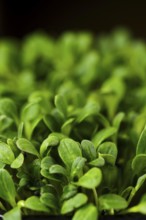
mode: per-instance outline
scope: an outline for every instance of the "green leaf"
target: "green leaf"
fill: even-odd
[[[9,145],[6,144],[2,142],[0,142],[0,162],[4,163],[5,164],[11,164],[15,159],[14,154]]]
[[[47,156],[43,158],[41,162],[41,168],[44,169],[48,169],[48,171],[50,167],[55,164],[55,163],[54,159],[50,156]]]
[[[146,174],[143,174],[145,175],[140,176],[137,181],[135,188],[134,186],[133,189],[131,191],[128,201],[129,205],[131,201],[135,195],[137,191],[141,188],[144,183],[146,179]]]
[[[40,150],[40,154],[43,155],[47,149],[50,150],[48,148],[56,146],[59,144],[59,138],[58,137],[54,135],[55,136],[52,135],[50,136],[44,140],[42,144],[41,145]]]
[[[63,202],[63,204],[61,210],[61,214],[65,214],[71,212],[75,209],[78,208],[86,203],[88,199],[86,195],[82,193],[78,193],[78,194],[71,198]]]
[[[14,219],[17,220],[21,220],[22,219],[21,216],[21,212],[20,207],[16,207],[18,206],[15,207],[9,211],[4,214],[3,217],[4,220],[10,220]]]
[[[55,118],[55,117],[50,114],[46,115],[43,117],[44,122],[46,125],[50,130],[50,131],[55,132],[56,132],[60,130],[60,125],[56,119]]]
[[[41,169],[41,175],[46,178],[50,180],[56,181],[57,182],[61,182],[61,179],[59,178],[54,177],[54,176],[52,173],[51,175],[48,169]]]
[[[133,169],[135,173],[140,175],[146,172],[146,154],[140,154],[136,156],[135,156],[133,160],[132,161],[132,169]]]
[[[56,95],[55,98],[55,105],[60,112],[65,116],[67,116],[67,104],[66,100],[64,96],[59,94],[60,95]]]
[[[133,213],[140,213],[146,215],[146,194],[144,194],[141,199],[138,205],[134,206],[133,207],[128,209],[128,212]]]
[[[95,135],[92,139],[92,141],[96,148],[106,139],[110,137],[114,134],[116,133],[117,129],[113,127],[108,127],[110,128],[106,128],[101,130],[96,134]]]
[[[71,184],[67,184],[69,185],[64,186],[63,191],[63,193],[61,198],[62,200],[66,200],[72,197],[77,194],[77,186]]]
[[[115,134],[113,139],[116,143],[118,139],[118,131],[120,127],[121,123],[125,116],[125,113],[124,112],[120,112],[114,117],[113,122],[113,128],[114,126],[117,130],[116,134]]]
[[[45,139],[41,145],[40,149],[40,153],[42,157],[46,151],[49,150],[51,149],[49,148],[59,145],[60,139],[61,139],[65,136],[64,135],[57,133],[59,134],[55,133],[51,133],[48,137],[48,138]]]
[[[81,157],[77,157],[74,161],[72,165],[70,175],[73,180],[74,177],[78,177],[79,178],[82,174],[83,176],[83,169],[85,165],[86,159]]]
[[[50,184],[46,184],[42,186],[41,185],[40,191],[40,195],[44,194],[45,193],[50,193],[54,195],[56,195],[56,189],[54,185]],[[57,198],[58,198],[58,197],[57,196]]]
[[[13,119],[10,118],[5,115],[0,115],[0,132],[3,132],[9,128],[13,123]]]
[[[62,133],[68,136],[69,136],[70,133],[73,127],[73,124],[75,119],[73,118],[71,118],[66,121],[65,122],[62,126],[61,129]]]
[[[22,177],[19,182],[19,186],[20,190],[22,186],[23,187],[27,185],[28,185],[29,181],[27,177],[22,178],[24,177]]]
[[[99,113],[97,115],[97,120],[105,127],[110,127],[110,124],[107,118],[103,115]]]
[[[16,139],[15,138],[11,139],[13,138],[8,138],[7,141],[7,143],[11,149],[13,151],[14,155],[18,155],[20,152],[21,151],[17,148],[16,143]]]
[[[82,176],[76,184],[79,186],[81,186],[85,188],[92,189],[93,189],[98,186],[100,185],[102,178],[102,174],[100,169],[98,168],[92,168]]]
[[[56,108],[55,107],[51,113],[52,115],[55,119],[58,124],[59,128],[60,131],[60,128],[64,122],[65,120],[65,119],[62,113]]]
[[[146,179],[146,174],[145,174],[141,176],[140,176],[137,181],[135,188],[135,191],[138,191],[144,183]]]
[[[0,202],[0,210],[5,211],[6,211],[6,209],[1,201]]]
[[[146,125],[142,132],[138,141],[137,147],[136,150],[136,155],[141,154],[146,154]]]
[[[102,95],[108,112],[109,117],[112,118],[117,110],[119,104],[121,100],[124,96],[125,92],[125,85],[121,78],[113,76],[112,77],[106,80],[103,84],[101,90]]]
[[[127,208],[128,204],[126,200],[122,197],[118,195],[114,194],[106,194],[102,196],[100,196],[99,201],[100,206],[100,210],[109,210],[113,209],[115,210],[119,210]]]
[[[29,103],[22,109],[22,113],[21,116],[22,120],[24,123],[24,130],[26,135],[28,139],[31,139],[31,137],[35,128],[41,120],[42,118],[42,109],[41,109],[42,107],[39,102],[32,102],[34,103]]]
[[[72,164],[77,157],[81,157],[82,156],[81,151],[81,150],[78,143],[75,141],[69,138],[66,138],[62,139],[58,148],[58,151],[60,156],[62,160],[65,164],[66,166],[71,168]]]
[[[8,98],[4,98],[0,100],[0,114],[5,115],[7,115],[9,117],[14,118],[14,119],[17,123],[17,110],[15,104],[12,99]]]
[[[1,162],[0,163],[0,169],[5,167],[5,164]]]
[[[125,113],[123,112],[119,112],[115,117],[113,121],[113,126],[117,128],[118,131],[119,128],[121,123],[125,116]]]
[[[21,152],[13,162],[12,161],[11,168],[16,169],[20,168],[22,165],[24,161],[24,157],[22,153]]]
[[[105,165],[105,161],[104,158],[99,155],[100,156],[96,159],[90,162],[89,161],[89,165],[97,167],[99,167],[99,168]]]
[[[65,176],[69,175],[68,174],[66,170],[63,166],[56,164],[52,165],[49,169],[49,172],[52,174],[61,174]]]
[[[43,193],[40,198],[41,203],[42,203],[46,206],[55,210],[58,209],[58,205],[59,201],[58,203],[58,198],[54,195],[51,193]]]
[[[76,118],[77,123],[80,123],[90,116],[97,115],[99,111],[99,104],[95,103],[97,104],[93,103],[95,104],[91,103],[88,103],[83,109],[79,111],[77,119]]]
[[[80,209],[76,211],[73,217],[73,220],[92,220],[90,219],[94,220],[98,220],[98,212],[97,207],[96,207],[92,204],[88,204],[84,206],[80,208]]]
[[[32,196],[27,199],[26,200],[24,204],[25,207],[32,210],[36,211],[40,212],[38,211],[45,212],[49,213],[50,211],[50,209],[40,201],[39,197],[35,196]]]
[[[118,154],[117,148],[115,144],[111,142],[105,142],[99,146],[97,150],[100,154],[105,160],[108,164],[114,165],[116,161],[117,157],[117,152]]]
[[[39,154],[34,146],[31,142],[24,138],[19,138],[16,143],[18,148],[23,151],[37,156],[38,158],[39,156]]]
[[[9,203],[12,207],[16,205],[15,199],[16,195],[16,191],[15,188],[14,183],[11,176],[8,172],[8,171],[4,169],[0,169],[0,197]]]
[[[96,150],[92,142],[88,140],[84,140],[81,142],[81,146],[83,157],[84,157],[89,161],[91,161],[95,159],[96,157]]]

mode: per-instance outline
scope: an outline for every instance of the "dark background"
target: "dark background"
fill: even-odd
[[[141,38],[146,39],[146,1],[116,0],[98,0],[94,1],[90,0],[77,0],[79,1],[70,0],[66,1],[56,0],[0,0],[0,36],[8,36],[21,38],[27,34],[34,31],[38,29],[44,30],[50,34],[54,35],[58,35],[66,30],[88,30],[94,33],[99,34],[104,32],[106,33],[120,26],[128,28],[132,32],[134,36]]]

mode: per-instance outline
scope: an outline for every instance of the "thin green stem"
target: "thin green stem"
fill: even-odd
[[[93,188],[93,193],[95,201],[96,206],[98,207],[98,197],[97,193],[96,188]]]
[[[134,188],[131,192],[131,193],[128,199],[128,205],[129,205],[134,196],[136,192]]]
[[[114,215],[114,209],[111,209],[109,214],[112,215]]]

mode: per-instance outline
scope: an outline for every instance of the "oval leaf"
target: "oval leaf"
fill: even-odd
[[[97,206],[96,208],[93,204],[89,204],[84,206],[83,207],[76,211],[73,217],[73,220],[96,220],[98,219],[98,215]]]
[[[83,188],[93,189],[98,186],[101,182],[102,178],[102,174],[100,169],[98,168],[91,168],[88,172],[83,175],[76,184],[79,186],[85,187]]]
[[[60,156],[62,160],[65,164],[67,167],[71,167],[73,162],[77,157],[81,157],[82,156],[80,148],[78,143],[75,141],[69,138],[64,138],[63,141],[62,139],[58,148],[58,151]]]
[[[14,154],[9,145],[6,144],[2,142],[0,142],[0,162],[4,163],[5,164],[11,164],[15,159]]]
[[[45,139],[41,145],[40,149],[40,153],[42,157],[43,156],[45,152],[51,148],[52,147],[59,145],[60,140],[64,138],[65,137],[64,135],[60,133],[54,133],[56,132],[52,133],[48,136],[49,137]]]
[[[3,216],[3,220],[10,220],[14,219],[17,220],[21,220],[22,219],[20,207],[16,207],[18,206],[15,207],[9,211],[4,214]]]
[[[65,168],[63,166],[56,164],[52,165],[49,169],[49,171],[52,175],[53,174],[57,173],[55,174],[61,174],[65,176],[67,176],[67,172]]]
[[[62,133],[68,136],[69,136],[70,133],[72,129],[73,125],[75,119],[73,118],[71,118],[66,121],[65,122],[62,126],[61,129]]]
[[[96,148],[106,139],[110,137],[114,134],[116,133],[117,129],[114,127],[111,127],[103,129],[96,134],[93,138],[92,141]]]
[[[50,180],[57,181],[57,182],[61,182],[61,180],[59,177],[58,179],[53,176],[55,175],[50,174],[49,170],[47,169],[41,169],[41,175]]]
[[[86,159],[81,157],[77,157],[74,161],[71,168],[71,173],[70,174],[72,178],[76,177],[80,177],[82,175],[84,166],[86,161]]]
[[[86,203],[88,199],[86,195],[82,193],[78,193],[78,194],[71,198],[65,201],[64,202],[61,209],[61,214],[65,214],[70,212]]]
[[[17,110],[15,104],[13,100],[9,98],[4,98],[0,100],[0,114],[6,115],[15,119],[17,118]]]
[[[4,169],[0,169],[0,197],[9,203],[12,207],[16,205],[15,199],[16,195],[16,191],[15,188],[14,183],[11,176],[8,172],[8,171]]]
[[[51,193],[43,193],[40,198],[40,201],[45,205],[50,208],[55,209],[55,210],[58,209],[58,199],[55,197],[57,196],[55,196]]]
[[[131,207],[133,208],[128,209],[128,212],[139,213],[146,215],[146,194],[144,195],[143,195],[138,205]]]
[[[47,213],[51,210],[45,206],[40,200],[37,196],[32,196],[30,197],[25,201],[24,206],[25,207],[32,210],[36,211],[47,212]]]
[[[99,155],[100,156],[96,159],[90,162],[89,164],[96,167],[101,167],[105,165],[105,161],[104,158]]]
[[[100,209],[103,210],[108,210],[112,209],[117,210],[125,209],[128,205],[127,201],[122,197],[118,195],[114,194],[106,194],[102,196],[101,195],[99,199]]]
[[[76,194],[77,194],[77,186],[75,186],[71,184],[67,185],[63,188],[63,193],[61,199],[64,200],[68,199],[72,197]]]
[[[43,158],[41,162],[41,168],[44,169],[49,169],[54,163],[55,165],[55,163],[54,159],[50,156],[47,156]]]
[[[112,165],[114,165],[116,161],[117,157],[117,152],[118,154],[117,148],[115,144],[111,142],[106,142],[102,144],[98,147],[98,153],[100,153],[100,155],[104,158],[106,162]]]
[[[40,152],[41,156],[43,156],[43,154],[47,151],[45,150],[49,150],[50,147],[55,146],[58,144],[59,144],[59,140],[58,137],[53,136],[49,136],[48,138],[44,140],[42,144],[41,143]]]
[[[96,157],[96,150],[92,142],[88,140],[83,140],[81,143],[82,153],[85,158],[89,161],[91,161],[95,159]]]
[[[87,120],[85,119],[91,116],[96,115],[96,117],[99,111],[99,107],[100,108],[98,104],[96,103],[92,104],[94,103],[89,103],[81,110],[80,110],[76,120],[78,124],[79,123],[80,123],[85,120]]]
[[[146,154],[140,154],[136,156],[135,156],[132,162],[132,168],[136,174],[140,174],[139,175],[146,172]]]
[[[16,143],[18,148],[23,151],[37,156],[39,157],[39,154],[34,146],[31,142],[24,138],[19,138]]]
[[[15,159],[11,165],[11,168],[17,169],[21,167],[24,161],[24,157],[22,153],[20,153],[16,159]]]

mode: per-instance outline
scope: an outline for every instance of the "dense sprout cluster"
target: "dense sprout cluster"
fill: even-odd
[[[146,44],[141,41],[134,40],[126,30],[118,30],[109,35],[97,38],[90,33],[76,33],[68,32],[57,38],[52,38],[42,33],[36,33],[29,36],[20,42],[5,40],[0,40],[0,210],[3,215],[4,220],[21,220],[22,216],[29,215],[69,215],[74,220],[95,220],[103,214],[113,214],[135,212],[146,214],[145,208],[146,204],[145,186],[146,172],[146,79]]]

